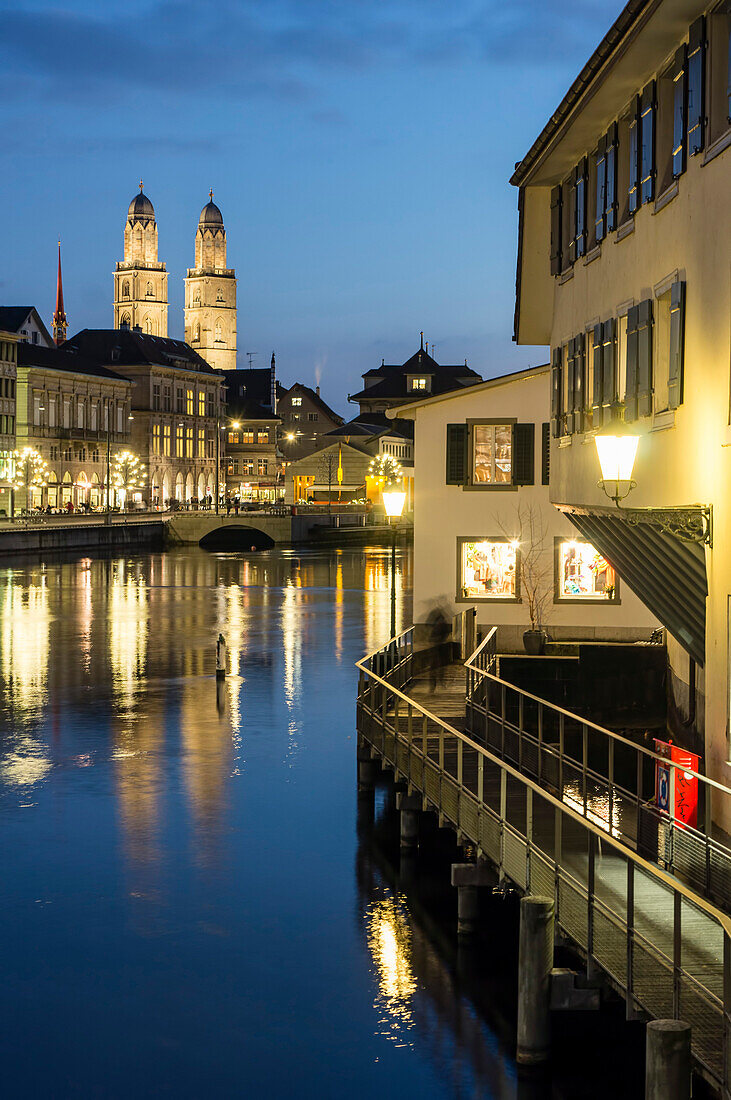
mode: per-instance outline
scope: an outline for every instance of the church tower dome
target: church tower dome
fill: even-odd
[[[227,240],[222,213],[213,200],[213,191],[209,191],[209,202],[202,208],[195,234],[195,267],[188,270],[185,282],[185,303],[184,312],[185,338],[213,368],[223,370],[236,369],[237,330],[236,285],[235,270],[227,268]]]
[[[167,275],[165,264],[158,260],[158,232],[153,204],[143,191],[143,184],[140,180],[139,191],[129,204],[124,233],[124,260],[117,263],[115,272],[114,327],[126,326],[133,328],[138,326],[146,334],[167,337]]]

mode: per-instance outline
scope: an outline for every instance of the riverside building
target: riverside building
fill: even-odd
[[[0,324],[0,517],[9,515],[11,510],[11,496],[15,473],[16,425],[17,346],[18,340],[16,333],[4,331]]]
[[[693,0],[628,3],[514,172],[520,212],[515,338],[523,344],[551,344],[551,499],[578,531],[614,564],[621,583],[631,587],[667,630],[671,725],[680,744],[701,754],[704,768],[712,778],[729,785],[731,582],[731,417],[730,281],[731,196],[730,5]],[[602,482],[594,436],[621,434],[639,439],[633,471],[622,471],[622,484]]]

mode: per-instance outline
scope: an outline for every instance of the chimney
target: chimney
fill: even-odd
[[[129,331],[130,326],[128,322],[124,321],[123,320],[120,324],[120,330],[125,331]]]
[[[316,394],[319,398],[320,396],[320,387],[318,384],[316,387]]]

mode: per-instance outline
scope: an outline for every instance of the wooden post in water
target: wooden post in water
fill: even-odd
[[[679,1020],[656,1020],[648,1023],[646,1033],[646,1055],[645,1100],[691,1100],[691,1026]]]
[[[554,942],[554,902],[552,898],[537,896],[528,896],[521,899],[520,906],[517,1060],[519,1064],[534,1065],[546,1061],[550,1054],[550,997]]]

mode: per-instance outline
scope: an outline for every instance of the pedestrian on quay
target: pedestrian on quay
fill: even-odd
[[[430,692],[435,693],[437,684],[444,686],[444,668],[448,661],[448,643],[451,633],[450,624],[441,607],[437,604],[429,613],[426,620],[427,632],[427,641],[431,651],[431,658],[429,674],[430,678]]]
[[[230,516],[231,509],[232,503],[230,496],[226,496],[226,513],[227,517]]]

